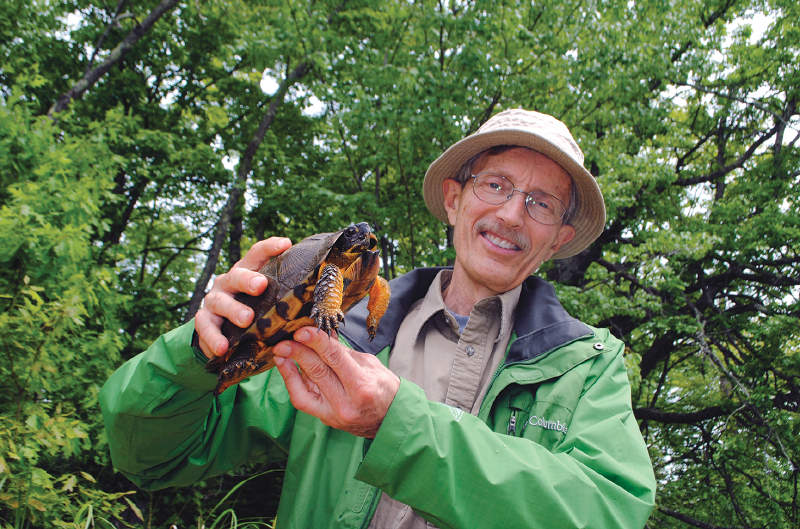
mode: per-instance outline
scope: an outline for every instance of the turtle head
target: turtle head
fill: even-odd
[[[371,231],[369,225],[365,222],[352,225],[344,230],[335,245],[340,252],[345,256],[351,256],[355,258],[365,251],[374,250],[377,246],[377,238]]]

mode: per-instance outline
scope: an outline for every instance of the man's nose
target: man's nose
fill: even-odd
[[[512,196],[509,200],[498,206],[496,216],[500,219],[504,221],[507,226],[512,227],[517,227],[523,225],[528,214],[526,207],[526,196],[524,193],[514,190]]]

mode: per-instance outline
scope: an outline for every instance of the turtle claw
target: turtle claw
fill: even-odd
[[[310,315],[314,319],[316,324],[319,329],[327,333],[330,338],[332,333],[332,332],[337,330],[339,323],[344,320],[344,314],[339,308],[335,311],[330,311],[316,310],[316,306]]]

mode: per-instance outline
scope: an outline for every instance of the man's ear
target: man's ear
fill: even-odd
[[[573,226],[563,224],[560,228],[553,244],[549,250],[549,252],[546,257],[545,261],[547,261],[565,244],[574,238],[576,232]]]
[[[460,183],[453,179],[447,179],[442,183],[444,199],[444,204],[448,217],[449,223],[454,226],[456,222],[458,207],[463,189]]]

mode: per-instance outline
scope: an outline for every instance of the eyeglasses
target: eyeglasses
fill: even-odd
[[[476,196],[484,202],[495,205],[502,204],[510,200],[515,192],[519,192],[525,196],[525,206],[530,217],[543,225],[552,225],[559,224],[566,217],[567,209],[563,202],[556,197],[545,192],[535,191],[528,193],[515,188],[512,182],[502,175],[487,172],[483,172],[476,175],[470,175],[473,180],[473,188]]]

